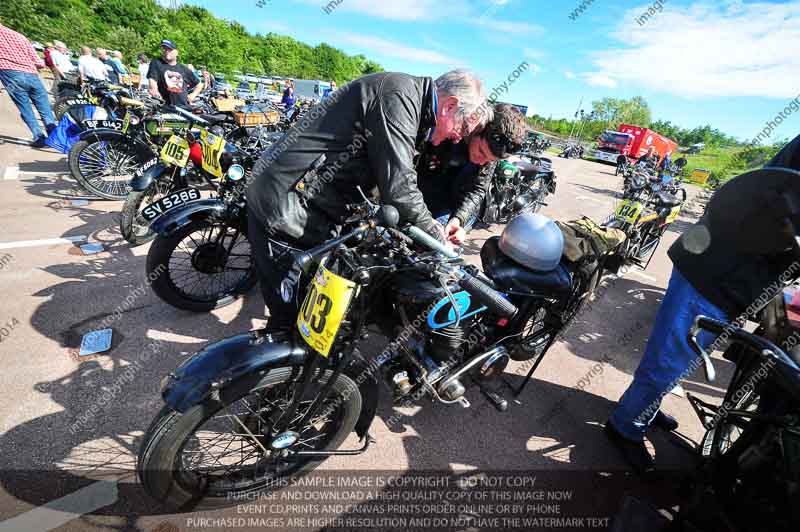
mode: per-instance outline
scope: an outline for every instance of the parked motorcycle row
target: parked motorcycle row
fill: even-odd
[[[220,100],[210,94],[202,95],[189,110],[165,105],[160,101],[125,88],[101,82],[83,84],[80,88],[64,81],[58,88],[57,107],[62,123],[66,122],[62,151],[67,151],[70,173],[86,191],[100,198],[124,201],[120,217],[120,235],[134,247],[154,240],[148,254],[148,272],[159,269],[165,272],[152,283],[155,293],[165,301],[179,308],[195,311],[205,311],[228,304],[256,283],[247,235],[245,182],[260,154],[282,136],[311,106],[307,101],[300,102],[287,112],[267,101],[253,101],[232,110],[218,108]]]
[[[623,230],[626,237],[617,254],[624,262],[646,269],[669,225],[677,219],[687,198],[686,190],[682,186],[682,181],[680,175],[685,164],[685,158],[668,167],[659,172],[654,166],[643,164],[631,165],[625,159],[618,162],[617,175],[623,175],[623,185],[622,198],[614,212],[605,223],[607,228]]]

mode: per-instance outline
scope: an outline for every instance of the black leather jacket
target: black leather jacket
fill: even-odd
[[[357,185],[368,195],[376,189],[382,202],[398,208],[402,222],[410,222],[433,234],[440,230],[426,206],[418,187],[414,160],[435,125],[435,87],[431,78],[415,77],[400,73],[379,73],[360,78],[343,87],[314,107],[288,131],[281,141],[272,146],[253,167],[253,179],[247,190],[249,214],[265,225],[267,234],[303,245],[314,245],[333,237],[348,214],[346,206],[362,202]]]
[[[752,253],[739,248],[736,238],[727,238],[722,235],[729,226],[739,227],[742,210],[753,211],[753,219],[764,225],[773,209],[768,199],[767,186],[746,187],[741,184],[738,176],[722,186],[727,192],[736,194],[740,199],[736,206],[716,213],[713,198],[702,218],[690,228],[670,247],[668,254],[674,265],[698,292],[718,307],[725,311],[731,320],[740,315],[778,280],[780,276],[788,272],[794,260],[793,254],[783,251],[792,243],[787,240],[768,253]],[[767,166],[787,168],[800,171],[800,135],[786,146]]]
[[[449,213],[451,218],[458,218],[463,226],[474,216],[478,215],[497,164],[493,162],[483,166],[475,165],[469,161],[468,145],[466,141],[457,144],[447,141],[438,146],[427,145],[416,165],[420,187],[429,210],[436,216],[440,216],[443,212]]]

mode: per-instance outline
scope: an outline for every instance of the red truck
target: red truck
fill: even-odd
[[[660,159],[677,151],[677,143],[649,129],[633,125],[621,124],[616,131],[610,130],[605,131],[598,139],[598,148],[588,155],[593,158],[616,164],[619,156],[624,154],[632,163],[647,153],[648,149],[653,146]]]

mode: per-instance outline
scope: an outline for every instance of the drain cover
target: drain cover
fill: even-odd
[[[79,246],[84,255],[90,255],[99,253],[104,251],[102,244],[96,243],[89,243],[91,244],[86,244]]]
[[[87,356],[99,353],[104,352],[110,349],[112,341],[112,328],[89,332],[83,336],[80,347],[79,356]]]

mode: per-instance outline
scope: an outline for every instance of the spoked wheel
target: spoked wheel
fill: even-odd
[[[742,435],[749,424],[749,420],[732,417],[724,417],[719,420],[715,426],[706,432],[701,443],[701,455],[705,458],[715,459],[726,454]],[[758,386],[752,386],[748,389],[742,388],[744,391],[738,399],[732,402],[729,410],[757,412],[761,401]],[[747,382],[754,379],[750,377],[741,378],[740,382]],[[731,389],[735,389],[733,384]]]
[[[129,183],[136,169],[145,162],[146,157],[138,153],[132,142],[124,138],[116,138],[107,140],[83,140],[76,143],[69,152],[69,165],[72,175],[87,191],[102,198],[114,200],[124,200],[130,190]]]
[[[539,306],[531,312],[527,320],[521,329],[520,341],[510,354],[511,359],[518,361],[528,361],[533,360],[535,364],[543,354],[545,348],[554,332],[547,322],[548,312],[546,306]]]
[[[642,268],[646,267],[659,246],[662,236],[666,229],[664,225],[661,229],[651,228],[641,236],[641,241],[635,250],[635,255],[636,260]]]
[[[155,234],[150,228],[150,223],[142,217],[142,210],[170,193],[174,187],[173,179],[160,179],[153,182],[144,191],[130,191],[125,199],[120,219],[120,232],[127,242],[135,246],[141,245],[150,241],[155,238]]]
[[[230,304],[257,283],[250,244],[245,233],[222,222],[195,221],[168,237],[157,237],[148,253],[147,270],[154,280],[152,286],[157,295],[166,302],[178,308],[196,312],[205,312]]]
[[[181,414],[165,408],[151,424],[140,450],[137,470],[145,490],[154,498],[174,509],[192,507],[208,508],[235,505],[239,497],[269,489],[279,479],[308,472],[319,464],[319,458],[293,456],[287,451],[336,449],[353,430],[361,410],[362,399],[357,385],[345,375],[338,376],[325,400],[307,424],[299,424],[317,394],[309,392],[300,402],[294,419],[288,429],[294,442],[285,450],[274,450],[271,444],[276,435],[271,431],[289,404],[296,389],[295,376],[302,368],[275,368],[262,377],[248,377],[220,390],[219,399],[209,399]],[[328,370],[319,379],[320,386],[332,377],[332,371]]]

